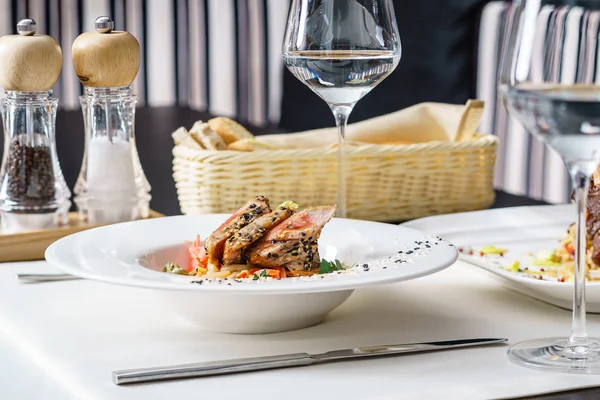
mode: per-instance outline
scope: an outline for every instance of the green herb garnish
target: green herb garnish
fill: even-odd
[[[268,276],[267,271],[266,273],[266,269],[263,269],[260,274],[259,276],[265,278],[269,277]]]
[[[258,280],[259,278],[259,276],[255,273],[254,272],[252,279],[254,280]]]
[[[337,271],[340,271],[344,269],[344,268],[340,261],[339,260],[329,261],[322,259],[319,268],[319,274],[325,274]]]
[[[179,265],[171,262],[169,262],[164,266],[162,271],[166,273],[176,274],[183,275],[188,275],[188,272],[180,267]]]

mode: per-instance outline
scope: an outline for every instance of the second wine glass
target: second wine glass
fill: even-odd
[[[571,333],[568,337],[556,337],[533,339],[515,344],[508,351],[509,359],[519,365],[554,372],[600,374],[600,338],[589,338],[586,327],[586,313],[585,292],[588,262],[594,263],[591,251],[587,249],[587,200],[591,177],[600,162],[600,86],[598,80],[600,65],[597,55],[600,50],[600,39],[597,22],[600,15],[600,6],[597,1],[566,2],[562,5],[555,5],[537,0],[516,0],[507,11],[507,41],[504,48],[504,60],[501,70],[499,91],[510,114],[518,119],[525,128],[561,156],[572,179],[577,211],[574,216],[576,228],[572,240],[574,252],[573,269],[573,311]],[[598,228],[592,226],[590,240]]]
[[[401,44],[393,6],[390,0],[293,0],[289,14],[283,47],[283,60],[290,72],[326,102],[332,110],[338,129],[338,160],[337,217],[347,217],[345,160],[344,155],[345,130],[348,119],[356,103],[389,75],[397,67],[401,54]]]

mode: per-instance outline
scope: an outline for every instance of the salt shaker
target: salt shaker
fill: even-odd
[[[121,31],[113,31],[114,23],[109,17],[98,17],[95,23],[96,31],[83,33],[74,42],[72,48],[72,61],[78,78],[85,87],[85,92],[80,98],[85,125],[85,152],[79,176],[75,186],[75,202],[78,208],[80,218],[94,224],[108,224],[149,217],[150,187],[143,171],[137,152],[134,131],[134,123],[136,96],[132,94],[131,85],[139,70],[140,60],[140,47],[138,41],[131,34]]]
[[[0,85],[6,90],[6,96],[0,100],[0,107],[4,130],[4,149],[2,163],[0,170],[0,219],[3,232],[8,233],[39,229],[52,228],[68,222],[68,212],[71,205],[70,192],[63,176],[56,151],[55,134],[55,120],[58,100],[52,96],[52,89],[59,77],[62,65],[62,53],[59,45],[51,36],[36,34],[36,23],[31,19],[23,19],[17,25],[18,35],[8,35],[0,38]]]

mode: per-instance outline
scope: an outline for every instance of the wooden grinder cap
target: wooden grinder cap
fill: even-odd
[[[140,47],[136,38],[128,32],[118,31],[113,31],[114,23],[109,17],[98,17],[95,22],[96,31],[84,33],[77,37],[72,46],[72,60],[75,71],[81,83],[87,87],[102,88],[110,88],[128,86],[133,82],[139,70],[140,62]]]
[[[17,25],[17,35],[7,35],[0,38],[0,84],[6,91],[42,91],[51,90],[57,81],[62,67],[62,54],[60,46],[51,36],[36,34],[36,22],[31,19],[23,19]]]

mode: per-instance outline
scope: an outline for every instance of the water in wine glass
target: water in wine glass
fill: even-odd
[[[305,84],[330,105],[353,105],[368,93],[379,83],[385,79],[396,67],[400,59],[400,55],[396,52],[381,50],[333,50],[327,51],[309,50],[307,51],[292,51],[284,54],[283,59],[285,64],[295,77]]]
[[[594,166],[600,158],[600,86],[592,85],[563,85],[544,84],[540,85],[521,85],[501,88],[509,111],[533,134],[559,153],[567,163],[589,161],[594,162]]]

